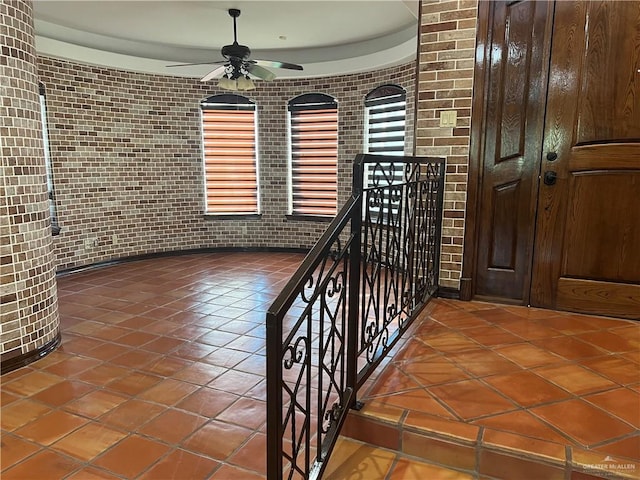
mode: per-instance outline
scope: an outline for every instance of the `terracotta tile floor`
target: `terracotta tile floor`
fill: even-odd
[[[169,257],[121,264],[73,273],[58,279],[63,346],[37,362],[1,377],[1,479],[223,479],[246,480],[265,478],[265,311],[304,257],[293,254],[222,253]],[[434,300],[385,371],[366,385],[364,415],[382,415],[389,425],[406,427],[404,445],[412,457],[345,438],[341,439],[325,478],[396,479],[442,479],[485,478],[418,461],[421,446],[410,436],[424,427],[474,441],[482,428],[484,442],[521,444],[524,437],[526,446],[557,456],[555,445],[574,445],[574,459],[593,463],[592,453],[640,459],[640,326],[630,322],[507,306]],[[467,450],[454,451],[464,470]],[[489,471],[486,478],[500,478],[499,471]],[[489,451],[486,462],[493,464]]]
[[[482,466],[485,446],[527,457],[545,457],[544,461],[561,467],[568,462],[574,470],[610,469],[607,473],[591,471],[595,477],[640,478],[640,323],[623,320],[477,302],[463,302],[437,299],[428,305],[413,325],[411,333],[376,380],[370,381],[359,397],[366,406],[348,419],[345,433],[356,438],[376,439],[372,443],[449,465],[453,465],[493,478],[541,478],[565,477],[561,470],[537,474],[523,469],[523,465],[511,465],[500,471]],[[446,439],[448,447],[461,449],[450,463],[428,452],[439,450],[435,439]],[[468,468],[464,468],[465,454],[469,457]]]

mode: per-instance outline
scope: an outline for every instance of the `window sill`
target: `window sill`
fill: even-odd
[[[205,219],[210,220],[256,220],[261,219],[262,215],[260,214],[221,214],[205,213],[204,215]]]
[[[289,221],[306,221],[326,223],[330,223],[336,216],[325,216],[311,215],[293,214],[291,215],[286,215],[285,218]]]

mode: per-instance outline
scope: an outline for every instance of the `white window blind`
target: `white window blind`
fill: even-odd
[[[370,92],[365,99],[365,152],[375,154],[394,156],[404,156],[406,118],[406,92],[402,87],[391,85],[383,85]],[[391,183],[403,183],[403,169],[401,165],[382,163],[379,169],[374,169],[372,165],[367,165],[364,182],[366,187],[373,187],[376,183],[376,176],[384,178],[379,179],[383,185],[388,183],[387,176],[391,176]],[[385,197],[382,202],[388,213],[397,213],[398,205]],[[381,208],[371,207],[372,218],[377,218]]]

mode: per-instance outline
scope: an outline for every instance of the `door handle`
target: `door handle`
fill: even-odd
[[[549,161],[555,161],[558,157],[557,153],[553,151],[551,151],[546,154],[546,159]]]
[[[557,177],[557,173],[554,171],[546,171],[544,174],[543,180],[545,185],[552,186],[550,185],[555,185]]]

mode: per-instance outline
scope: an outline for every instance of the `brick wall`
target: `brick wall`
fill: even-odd
[[[262,217],[254,220],[223,220],[203,216],[203,185],[198,102],[211,95],[222,92],[212,82],[203,85],[195,79],[143,74],[86,65],[39,56],[39,76],[45,86],[52,163],[59,223],[63,231],[54,240],[58,269],[66,269],[110,259],[147,253],[207,247],[311,247],[326,227],[325,223],[287,220],[287,101],[302,93],[321,92],[337,98],[339,115],[339,204],[344,203],[350,194],[351,164],[356,154],[363,150],[364,96],[375,87],[388,83],[399,84],[407,90],[407,153],[413,153],[415,62],[374,72],[325,78],[277,80],[270,83],[258,82],[258,89],[245,95],[257,104],[259,127],[259,152]]]
[[[447,160],[447,172],[444,205],[443,236],[440,277],[440,285],[458,289],[462,266],[462,260],[469,146],[477,9],[478,0],[422,1],[419,49],[418,96],[416,135],[416,155],[444,156]],[[441,128],[439,119],[442,110],[456,110],[458,119],[456,127]]]
[[[0,321],[0,352],[2,361],[33,352],[54,339],[58,332],[59,323],[49,215],[45,165],[39,103],[31,3],[18,0],[0,2],[0,116],[0,150],[1,154],[0,199],[0,227],[2,239],[0,254],[0,271],[2,282],[0,289],[1,310]]]

